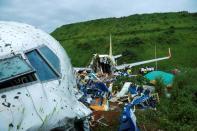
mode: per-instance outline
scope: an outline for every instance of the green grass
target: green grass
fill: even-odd
[[[180,75],[176,76],[173,87],[171,91],[171,96],[168,100],[163,94],[160,98],[160,102],[157,108],[157,111],[149,110],[143,112],[141,111],[137,111],[136,113],[140,127],[141,127],[141,129],[143,124],[147,129],[152,130],[160,129],[164,130],[168,130],[189,131],[193,131],[197,130],[197,125],[196,127],[197,119],[197,80],[196,82],[197,74],[197,70],[196,68],[194,69],[182,69]]]
[[[141,130],[145,130],[144,127],[148,130],[184,130],[197,130],[196,124],[197,122],[197,80],[196,82],[197,74],[197,20],[197,13],[178,12],[176,13],[157,13],[151,14],[133,15],[126,17],[102,19],[66,25],[56,29],[52,34],[61,44],[65,49],[71,58],[71,61],[74,66],[87,66],[91,59],[93,53],[107,54],[109,49],[109,34],[112,34],[113,48],[113,54],[121,54],[125,55],[118,61],[119,64],[128,63],[154,58],[154,46],[157,45],[157,56],[166,56],[168,53],[168,48],[171,48],[172,58],[169,60],[162,61],[157,64],[160,70],[169,70],[176,68],[181,69],[181,74],[176,77],[172,91],[172,97],[168,99],[162,96],[156,111],[149,110],[136,112],[137,120]],[[119,82],[117,86],[124,83]]]
[[[119,54],[123,53],[125,55],[119,60],[119,64],[127,63],[149,59],[154,57],[154,49],[155,43],[157,46],[157,53],[158,57],[167,55],[169,46],[172,51],[172,59],[170,60],[159,62],[159,68],[164,69],[170,69],[176,67],[197,67],[197,60],[195,59],[197,56],[197,13],[180,12],[178,13],[161,13],[137,15],[127,16],[129,17],[101,19],[67,25],[65,25],[57,29],[51,33],[62,45],[66,50],[68,54],[71,58],[71,61],[74,66],[87,66],[91,59],[93,53],[103,53],[107,54],[109,49],[109,34],[112,34],[113,48],[113,54]]]

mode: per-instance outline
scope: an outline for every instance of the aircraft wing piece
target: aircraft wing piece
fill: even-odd
[[[132,67],[140,65],[154,62],[163,60],[170,59],[171,58],[171,54],[170,49],[169,47],[169,56],[160,58],[153,59],[139,62],[127,64],[120,65],[115,67],[116,69],[121,70],[119,69],[124,69],[126,67]]]
[[[115,59],[122,57],[122,54],[121,54],[114,56],[114,60]]]
[[[73,67],[74,71],[79,72],[77,71],[82,71],[86,70],[87,71],[91,71],[93,69],[86,67]]]

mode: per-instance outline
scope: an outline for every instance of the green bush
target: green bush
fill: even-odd
[[[162,95],[166,93],[165,92],[166,87],[163,82],[163,79],[161,78],[157,78],[156,81],[156,85],[155,86],[156,92]]]
[[[150,124],[151,122],[155,128],[156,126],[158,129],[167,130],[172,131],[170,130],[187,131],[197,130],[197,125],[196,127],[197,119],[197,80],[196,82],[197,74],[197,69],[184,69],[180,74],[176,76],[174,82],[171,93],[171,97],[170,98],[160,97],[160,102],[157,107],[157,111],[146,112],[137,116],[138,120],[138,123],[144,123],[148,125],[148,119]],[[156,89],[160,92],[163,88],[162,82],[159,80],[160,81],[157,86],[156,84]]]

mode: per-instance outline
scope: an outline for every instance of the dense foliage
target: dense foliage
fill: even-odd
[[[91,59],[93,53],[103,53],[107,54],[109,50],[109,34],[112,34],[113,50],[114,55],[122,53],[125,56],[118,60],[119,63],[127,63],[139,61],[149,59],[155,57],[154,49],[156,44],[157,48],[157,56],[166,56],[168,53],[168,48],[170,47],[172,51],[172,59],[164,61],[158,63],[159,68],[166,69],[170,69],[181,66],[186,67],[196,67],[197,63],[196,59],[197,55],[197,13],[180,12],[178,13],[161,13],[136,15],[132,15],[127,17],[115,18],[111,18],[95,20],[62,26],[62,27],[56,29],[52,34],[62,45],[66,50],[68,54],[71,58],[71,61],[74,66],[87,66]]]
[[[175,77],[175,80],[171,92],[170,90],[171,96],[170,98],[166,98],[164,94],[160,96],[160,102],[158,106],[156,111],[152,110],[151,110],[144,112],[139,111],[137,112],[138,122],[143,129],[142,125],[148,129],[151,130],[155,129],[169,130],[188,131],[197,130],[197,125],[196,127],[197,119],[197,80],[196,82],[197,74],[197,69],[182,69],[182,72]]]
[[[116,80],[113,85],[113,91],[120,91],[123,86],[125,82],[129,82],[133,83],[137,85],[141,85],[140,86],[148,84],[149,81],[144,77],[141,75],[136,76],[131,77],[125,76],[118,76],[116,79]]]
[[[75,66],[85,66],[89,64],[93,53],[108,53],[109,49],[109,34],[112,34],[113,48],[113,54],[123,54],[123,57],[117,62],[122,63],[127,63],[154,58],[155,54],[154,50],[156,44],[157,50],[157,57],[167,55],[167,48],[171,47],[172,53],[172,59],[160,62],[158,64],[159,69],[168,70],[168,71],[175,68],[181,68],[181,73],[176,76],[174,84],[171,91],[171,97],[166,99],[162,82],[158,82],[155,89],[161,94],[159,103],[156,111],[152,110],[140,111],[136,111],[137,120],[141,129],[144,130],[158,130],[158,129],[171,131],[176,130],[190,131],[191,130],[197,130],[197,80],[196,82],[197,74],[197,19],[197,13],[179,12],[177,13],[160,13],[150,14],[134,15],[126,17],[116,18],[111,18],[95,20],[62,26],[62,27],[56,29],[52,34],[62,45],[66,50],[71,59],[72,64]],[[115,83],[117,90],[124,84],[123,81],[130,81],[130,79],[121,77],[123,78],[118,78],[118,82]]]

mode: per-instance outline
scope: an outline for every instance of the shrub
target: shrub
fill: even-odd
[[[157,78],[156,81],[156,83],[155,88],[157,93],[158,91],[158,93],[163,95],[165,92],[166,87],[163,82],[163,79],[161,78]]]
[[[197,122],[197,80],[196,82],[197,74],[197,69],[183,69],[186,70],[177,76],[175,78],[173,86],[171,93],[171,97],[170,98],[160,97],[160,102],[157,106],[157,111],[151,111],[156,113],[153,114],[155,115],[150,115],[150,113],[151,112],[147,113],[146,112],[142,114],[137,116],[139,123],[142,123],[149,120],[152,124],[157,126],[159,128],[157,129],[168,130],[178,130],[182,131],[187,130],[197,130],[196,124]],[[163,92],[163,87],[162,80],[157,80],[156,90],[160,92]]]
[[[81,44],[76,44],[77,46],[77,48],[85,50],[89,49],[89,51],[92,47],[93,46],[89,43],[79,43]]]
[[[137,55],[135,52],[131,51],[126,49],[126,50],[122,52],[122,56],[123,56],[136,57]]]
[[[133,45],[139,45],[144,44],[143,40],[142,39],[138,37],[134,37],[131,41],[130,43]]]

